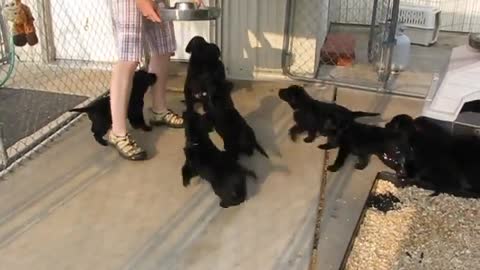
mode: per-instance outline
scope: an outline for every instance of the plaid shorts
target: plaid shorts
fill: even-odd
[[[140,62],[142,57],[144,48],[151,55],[160,55],[173,54],[176,49],[176,40],[172,21],[168,22],[154,23],[144,18],[136,6],[135,0],[109,0],[112,16],[113,28],[118,58],[122,61],[129,61]]]

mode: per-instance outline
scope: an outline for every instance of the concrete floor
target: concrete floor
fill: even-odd
[[[256,131],[259,140],[271,157],[271,161],[259,156],[241,161],[259,174],[259,184],[249,183],[250,199],[243,205],[225,210],[218,207],[218,201],[208,185],[201,181],[194,181],[192,187],[184,188],[181,184],[180,169],[184,160],[182,149],[184,142],[183,131],[160,128],[151,133],[133,132],[139,142],[149,150],[152,158],[147,162],[135,163],[122,160],[114,150],[96,144],[90,134],[89,123],[85,117],[81,121],[32,159],[7,176],[0,186],[0,269],[169,269],[215,270],[234,269],[306,269],[309,262],[321,174],[322,152],[311,145],[290,142],[286,131],[292,125],[291,110],[276,97],[276,90],[287,83],[238,82],[234,98],[239,109]],[[398,113],[420,114],[422,101],[351,90],[340,90],[338,102],[354,109],[365,109],[382,112],[385,120]],[[337,192],[354,179],[352,170],[348,168],[341,173],[332,175],[330,184]],[[332,95],[331,89],[308,88],[316,98],[329,100]],[[171,94],[170,103],[175,111],[182,111],[181,95]],[[328,212],[327,226],[335,226],[335,220],[343,217]],[[368,172],[376,172],[385,168],[375,159]],[[356,177],[370,180],[373,174],[360,174]],[[330,239],[341,239],[342,235],[328,235]]]

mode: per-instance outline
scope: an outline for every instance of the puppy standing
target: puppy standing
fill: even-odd
[[[196,103],[200,102],[204,105],[204,110],[206,110],[207,94],[207,88],[216,87],[220,85],[226,80],[225,69],[224,65],[220,59],[221,55],[220,49],[216,44],[207,42],[203,37],[195,36],[189,42],[186,48],[186,52],[191,54],[184,88],[185,101],[187,110],[193,110]]]
[[[206,118],[212,122],[215,129],[224,142],[224,149],[236,159],[242,154],[245,154],[249,156],[253,155],[255,149],[268,159],[270,157],[258,142],[253,129],[248,124],[235,107],[230,94],[233,87],[232,83],[226,81],[222,85],[222,89],[215,92],[211,91],[209,93],[209,97],[208,108]]]
[[[155,83],[157,78],[155,74],[147,72],[143,70],[137,70],[134,75],[130,100],[129,99],[128,114],[128,118],[132,127],[136,129],[141,129],[145,131],[151,131],[151,127],[147,126],[145,123],[143,112],[144,102],[144,96],[150,86],[151,86]],[[108,95],[99,99],[86,107],[68,110],[72,112],[88,113],[87,114],[92,123],[91,130],[96,141],[100,144],[105,146],[108,145],[107,141],[103,138],[111,127],[112,123],[110,107],[110,96]]]
[[[186,160],[182,168],[183,184],[185,187],[189,185],[192,177],[199,176],[203,179],[209,182],[214,192],[220,199],[220,207],[226,208],[240,204],[246,200],[247,192],[246,180],[248,175],[256,180],[256,174],[243,167],[229,154],[218,149],[210,139],[202,116],[196,112],[192,111],[186,111],[183,115],[185,122],[185,127],[186,145],[184,149]]]
[[[305,132],[309,134],[304,140],[304,142],[309,143],[313,142],[317,136],[329,136],[326,131],[327,127],[331,131],[332,119],[337,126],[346,126],[353,122],[357,117],[378,116],[378,113],[374,113],[358,111],[352,111],[342,106],[332,103],[321,102],[310,97],[303,87],[297,85],[293,85],[289,87],[279,90],[279,96],[283,101],[287,102],[294,111],[294,117],[295,125],[289,129],[289,133],[292,140],[295,141],[298,134]]]
[[[405,176],[405,163],[410,157],[411,153],[407,137],[400,133],[389,130],[385,128],[353,122],[342,130],[336,130],[337,133],[334,145],[331,141],[318,147],[326,150],[336,148],[338,143],[339,150],[333,165],[329,166],[328,170],[334,172],[339,170],[344,164],[348,155],[352,154],[358,157],[358,161],[355,165],[356,169],[362,170],[368,166],[371,155],[376,155],[386,165],[395,171],[399,177]]]

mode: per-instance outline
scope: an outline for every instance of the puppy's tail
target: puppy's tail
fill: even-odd
[[[75,108],[68,111],[71,112],[75,112],[84,113],[88,112],[90,108],[88,107],[84,107],[82,108]]]
[[[257,150],[259,152],[264,156],[269,159],[269,157],[265,150],[262,148],[258,142],[255,142],[255,147]]]
[[[369,117],[378,116],[381,114],[379,113],[366,112],[360,111],[356,111],[352,113],[354,118],[365,117]]]

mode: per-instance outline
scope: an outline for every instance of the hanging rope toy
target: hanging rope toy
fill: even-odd
[[[25,5],[19,0],[13,0],[5,3],[3,10],[3,15],[5,19],[12,23],[12,29],[11,27],[13,42],[16,46],[23,47],[28,43],[31,47],[38,43],[38,39],[35,28],[34,23],[34,19],[30,9],[27,5]]]

